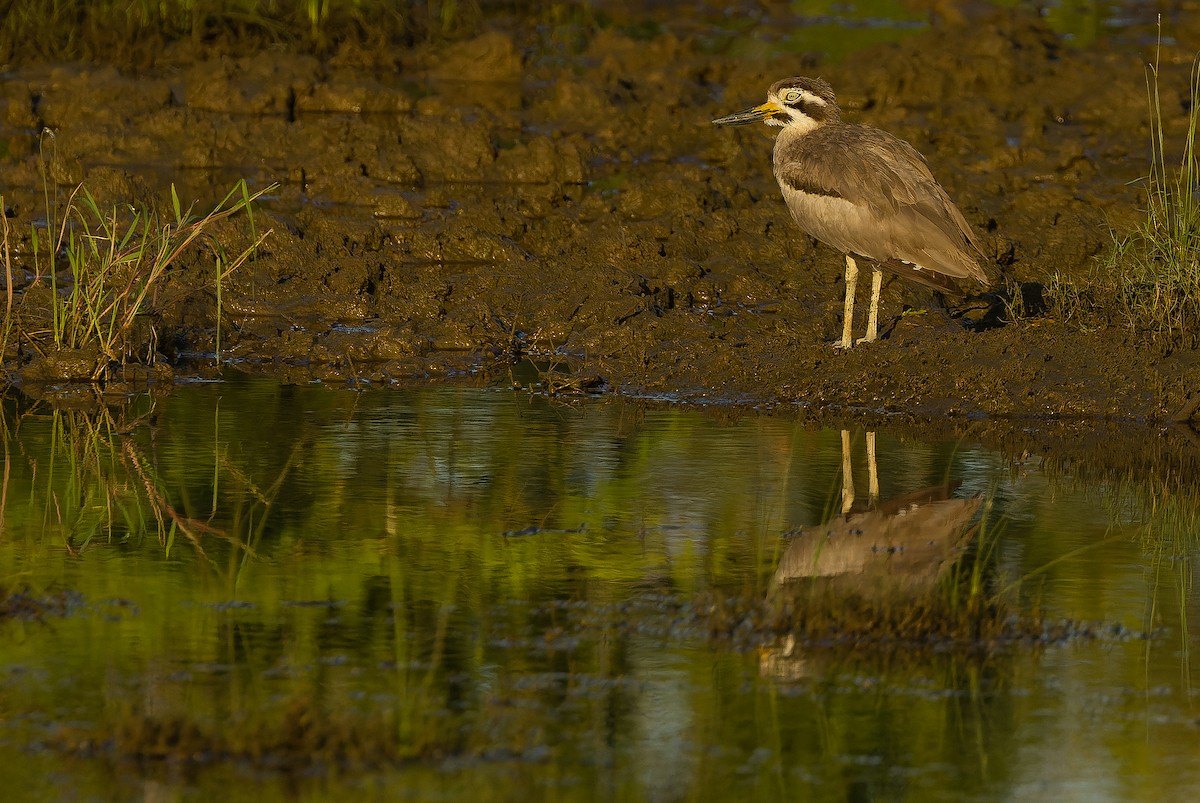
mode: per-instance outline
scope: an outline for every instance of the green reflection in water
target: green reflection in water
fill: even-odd
[[[792,532],[835,517],[841,485],[841,436],[774,417],[715,415],[606,399],[566,407],[511,393],[449,389],[352,393],[243,380],[178,388],[170,397],[103,412],[64,411],[10,398],[3,403],[5,445],[0,578],[37,596],[68,588],[81,597],[65,611],[0,623],[0,788],[26,790],[35,799],[110,797],[269,799],[355,795],[368,798],[501,800],[873,798],[1013,799],[1028,795],[1160,799],[1200,785],[1192,754],[1196,702],[1187,650],[1192,599],[1185,575],[1158,576],[1132,519],[1119,530],[1102,503],[1118,492],[1046,479],[1035,463],[1016,467],[980,448],[878,437],[880,496],[884,500],[951,479],[962,498],[990,490],[1007,518],[994,583],[1002,586],[1027,576],[1023,592],[1053,616],[1167,630],[1156,642],[1118,636],[972,658],[932,651],[775,649],[745,653],[709,640],[695,602],[706,594],[765,598]],[[854,441],[856,489],[869,488],[861,433]]]

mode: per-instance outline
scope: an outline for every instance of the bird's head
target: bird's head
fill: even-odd
[[[766,103],[745,110],[712,120],[714,125],[745,125],[761,121],[768,125],[786,126],[797,126],[807,131],[830,122],[838,122],[842,118],[832,87],[825,80],[803,77],[794,77],[778,81],[768,90]]]

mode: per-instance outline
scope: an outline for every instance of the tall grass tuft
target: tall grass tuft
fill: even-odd
[[[473,28],[483,13],[481,0],[8,0],[0,5],[0,64],[33,59],[68,60],[80,59],[141,66],[152,66],[162,54],[165,43],[190,40],[206,49],[227,47],[240,54],[280,42],[319,52],[341,41],[386,42],[427,39]],[[542,12],[559,4],[520,2],[508,4],[514,11]]]
[[[220,289],[227,276],[248,261],[271,231],[260,234],[253,228],[252,203],[276,185],[251,193],[243,179],[210,211],[203,215],[193,214],[193,207],[183,209],[173,186],[171,191],[173,220],[162,221],[158,213],[131,206],[102,209],[87,189],[80,184],[70,196],[57,225],[52,225],[50,243],[45,241],[35,226],[31,232],[35,274],[50,278],[49,331],[25,331],[30,340],[58,350],[82,350],[98,352],[98,373],[111,363],[122,364],[135,359],[153,363],[157,337],[153,327],[141,325],[153,306],[164,276],[189,248],[202,241],[214,252],[218,333],[220,328]],[[215,223],[245,210],[252,224],[251,245],[236,255],[228,255],[211,231]]]
[[[1200,224],[1200,159],[1196,149],[1197,122],[1200,117],[1200,60],[1200,56],[1193,62],[1190,78],[1190,106],[1187,132],[1178,168],[1168,165],[1157,59],[1146,71],[1150,112],[1152,156],[1150,174],[1147,179],[1146,218],[1131,234],[1114,237],[1114,246],[1107,263],[1107,273],[1118,284],[1114,289],[1128,323],[1135,329],[1145,331],[1168,344],[1196,346],[1200,339]]]

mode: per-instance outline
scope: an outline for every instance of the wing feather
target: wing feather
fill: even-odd
[[[824,126],[797,138],[781,138],[775,157],[775,173],[799,225],[830,244],[884,263],[898,259],[953,278],[971,278],[986,283],[987,277],[973,255],[980,252],[971,227],[932,175],[923,157],[909,144],[885,132],[857,125]],[[813,197],[832,198],[851,205],[835,216],[813,214],[813,205],[796,201]]]

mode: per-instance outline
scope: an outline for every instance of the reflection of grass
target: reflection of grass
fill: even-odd
[[[142,701],[116,703],[105,719],[94,726],[65,725],[57,729],[50,743],[64,752],[104,756],[121,762],[148,759],[186,762],[193,765],[236,761],[260,768],[299,771],[334,767],[352,771],[425,761],[437,763],[452,757],[465,760],[520,756],[545,747],[545,735],[539,725],[545,713],[537,692],[500,683],[501,687],[474,700],[471,707],[445,706],[440,690],[420,689],[390,703],[363,704],[363,698],[335,684],[330,688],[303,675],[288,685],[288,690],[268,701],[255,699],[255,707],[217,714],[192,706],[180,705],[167,694],[149,707]],[[478,792],[471,799],[488,800],[487,792]],[[445,670],[436,664],[428,674]],[[250,696],[261,693],[254,684]]]
[[[1142,494],[1144,510],[1142,514],[1143,523],[1140,529],[1141,544],[1150,559],[1150,605],[1147,610],[1145,628],[1150,630],[1173,618],[1174,629],[1179,634],[1178,653],[1186,674],[1190,659],[1189,601],[1193,590],[1193,558],[1200,543],[1200,496],[1190,488],[1190,483],[1175,477],[1165,482],[1148,480]]]
[[[969,560],[960,561],[955,564],[951,572],[944,599],[952,611],[957,611],[965,623],[976,626],[974,638],[984,638],[987,631],[996,631],[996,619],[1005,613],[1004,601],[1000,595],[989,589],[989,577],[994,573],[997,557],[997,550],[1003,531],[1003,522],[993,517],[994,491],[983,500],[981,514],[975,526],[977,531],[973,539],[974,551]]]
[[[52,410],[50,442],[42,485],[31,490],[41,497],[42,531],[57,531],[62,534],[69,550],[74,553],[85,550],[93,540],[154,538],[162,544],[168,543],[172,531],[156,480],[122,434],[137,423],[116,420],[107,408],[95,412]]]
[[[153,408],[137,416],[131,408],[119,413],[99,404],[93,411],[52,409],[47,417],[39,408],[12,416],[7,407],[0,426],[6,445],[3,485],[0,489],[0,511],[8,528],[32,524],[33,531],[61,538],[70,554],[79,554],[95,543],[152,541],[158,543],[168,558],[177,538],[186,538],[200,557],[205,558],[204,538],[232,541],[248,554],[251,544],[240,540],[244,527],[228,532],[205,519],[181,509],[155,467],[155,462],[139,445],[131,434],[156,413]],[[20,449],[29,464],[28,473],[14,472],[9,444],[46,439],[36,453]],[[254,498],[247,515],[251,522],[263,519],[274,499]],[[226,478],[236,494],[243,486]],[[8,500],[20,498],[24,504],[14,505]],[[21,522],[22,516],[33,517],[33,521]],[[240,517],[234,522],[245,525]]]
[[[112,446],[114,435],[114,421],[107,415],[93,417],[78,412],[55,410],[51,416],[51,448],[44,471],[41,501],[43,530],[58,529],[65,534],[68,549],[74,553],[82,549],[101,533],[139,533],[138,499],[126,483],[107,481],[112,476],[117,456]]]

